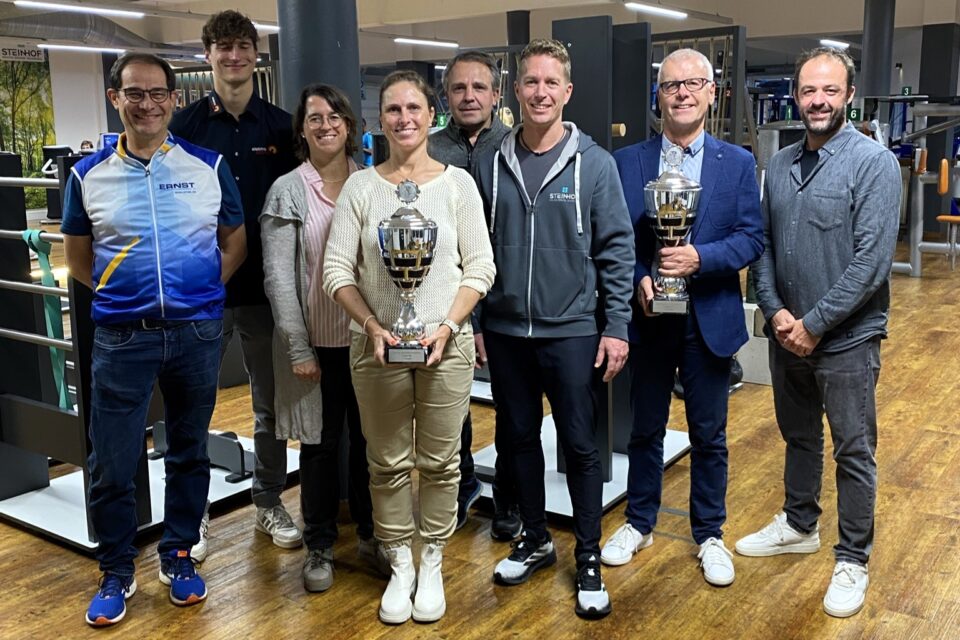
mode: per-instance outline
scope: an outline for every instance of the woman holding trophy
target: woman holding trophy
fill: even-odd
[[[348,498],[351,515],[357,526],[358,554],[385,572],[386,561],[374,537],[365,442],[361,433],[359,413],[350,378],[349,355],[349,316],[322,291],[323,259],[335,203],[348,176],[359,169],[351,157],[356,151],[357,120],[344,93],[330,85],[312,84],[302,90],[294,119],[294,150],[303,164],[274,182],[260,217],[266,291],[275,318],[274,353],[277,432],[285,437],[300,440],[301,505],[304,522],[304,541],[307,549],[302,575],[306,591],[326,591],[333,583],[333,546],[338,536],[337,520],[340,500],[339,448],[345,417],[350,433]]]
[[[475,356],[469,315],[494,280],[495,268],[479,195],[473,180],[465,171],[436,162],[427,152],[427,138],[434,115],[432,90],[415,71],[397,70],[386,77],[380,88],[380,119],[389,147],[389,159],[368,171],[357,172],[348,179],[338,199],[324,261],[324,289],[352,317],[350,363],[367,448],[375,533],[386,549],[392,575],[381,600],[379,615],[382,621],[398,625],[411,617],[421,622],[438,621],[446,609],[441,572],[443,546],[455,528],[459,472],[460,429],[468,408]],[[411,472],[415,467],[419,472],[420,527],[414,522]],[[422,543],[419,579],[413,563],[412,540],[418,529]]]

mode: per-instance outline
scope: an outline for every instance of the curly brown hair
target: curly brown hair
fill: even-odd
[[[202,32],[202,42],[205,50],[209,51],[216,42],[224,40],[232,42],[246,38],[251,40],[255,48],[257,47],[258,35],[253,22],[246,16],[235,10],[225,10],[211,16],[204,26]]]

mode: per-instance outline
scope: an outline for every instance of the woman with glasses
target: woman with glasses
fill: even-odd
[[[345,418],[349,429],[349,505],[359,538],[358,555],[387,572],[385,558],[374,537],[365,447],[356,400],[349,374],[349,316],[322,291],[324,253],[335,203],[349,175],[359,169],[351,156],[356,153],[357,124],[348,99],[340,90],[328,85],[312,84],[302,90],[293,122],[295,152],[303,164],[277,180],[268,194],[261,217],[265,286],[275,321],[273,354],[276,388],[275,404],[277,437],[300,440],[301,505],[304,524],[304,540],[307,551],[302,573],[306,591],[326,591],[333,583],[333,546],[338,536],[337,521],[340,497],[339,447]]]
[[[473,180],[464,170],[441,164],[428,155],[427,139],[433,116],[433,91],[415,71],[397,70],[386,77],[380,87],[380,122],[389,146],[389,158],[372,169],[352,174],[338,200],[324,264],[324,290],[347,310],[352,320],[351,365],[367,447],[376,537],[385,545],[391,566],[391,579],[381,599],[379,617],[386,623],[401,624],[411,617],[424,623],[440,619],[446,608],[441,572],[443,546],[455,529],[458,491],[460,430],[468,409],[475,354],[469,314],[493,282],[495,271],[480,198]],[[416,313],[427,328],[421,344],[430,350],[424,364],[407,366],[385,365],[385,347],[399,342],[389,329],[400,313],[400,293],[385,268],[378,243],[378,224],[392,216],[406,201],[438,225],[432,265],[416,295]],[[419,473],[419,527],[414,519],[411,472],[415,467]],[[411,542],[418,531],[422,543],[419,579],[414,567]]]

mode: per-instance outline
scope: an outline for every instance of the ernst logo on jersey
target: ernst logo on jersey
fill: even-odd
[[[574,203],[576,200],[576,193],[570,193],[570,188],[566,186],[563,186],[559,193],[551,193],[547,195],[550,202],[563,202]]]
[[[254,154],[259,156],[266,155],[277,155],[279,152],[278,146],[272,144],[265,147],[252,147],[251,150]]]
[[[160,183],[158,187],[160,191],[172,191],[176,193],[196,193],[195,182],[178,182],[174,183]]]

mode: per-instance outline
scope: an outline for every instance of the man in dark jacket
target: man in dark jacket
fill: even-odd
[[[634,421],[628,446],[629,464],[626,521],[605,543],[601,559],[608,565],[625,565],[637,551],[650,545],[660,503],[663,471],[663,446],[676,370],[683,384],[691,452],[690,523],[705,581],[713,585],[729,585],[735,578],[732,556],[722,542],[727,478],[726,426],[730,359],[747,340],[738,272],[758,258],[763,248],[759,193],[753,156],[741,148],[714,139],[704,131],[705,115],[714,98],[713,68],[708,59],[696,50],[680,49],[667,56],[660,67],[658,95],[663,121],[663,134],[617,151],[615,156],[634,226],[637,258],[634,282],[641,313],[636,313],[631,328],[631,395]],[[702,184],[700,203],[688,244],[656,250],[656,240],[651,222],[645,214],[644,187],[664,170],[663,154],[674,144],[685,149],[681,169],[685,176]],[[664,275],[689,278],[690,313],[652,315],[650,308],[656,272]]]
[[[573,509],[577,572],[577,614],[586,617],[602,617],[612,610],[600,573],[600,551],[602,482],[599,452],[594,440],[598,382],[611,380],[626,363],[634,251],[629,216],[612,157],[573,124],[562,122],[562,111],[572,92],[569,54],[560,42],[535,39],[522,51],[515,90],[523,113],[523,123],[507,136],[492,158],[479,162],[475,170],[487,213],[498,276],[483,303],[481,320],[490,364],[492,389],[497,409],[496,450],[509,451],[524,529],[512,553],[495,567],[495,581],[512,586],[526,581],[535,570],[555,563],[556,556],[545,519],[544,460],[540,440],[543,392],[548,398],[567,466],[567,482]]]
[[[487,152],[496,150],[510,129],[494,116],[493,108],[499,100],[501,77],[495,60],[487,52],[467,51],[456,55],[448,64],[443,77],[443,86],[452,117],[445,128],[432,134],[429,139],[429,153],[434,159],[472,172],[477,160]],[[495,511],[490,530],[492,538],[502,541],[511,541],[519,535],[522,526],[516,506],[516,500],[504,456],[498,456],[493,491]],[[457,530],[465,524],[470,506],[479,498],[482,487],[475,474],[474,460],[471,452],[472,436],[472,421],[469,411],[462,428],[460,468],[461,476],[458,498]],[[478,369],[488,363],[483,337],[479,326],[474,326]]]

